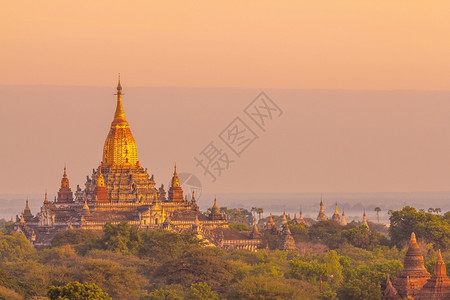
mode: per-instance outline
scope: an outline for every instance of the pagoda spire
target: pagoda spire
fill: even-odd
[[[217,204],[217,201],[215,197],[214,202],[213,207],[212,207],[210,216],[212,219],[213,220],[218,220],[222,219],[222,213],[221,215],[220,210]]]
[[[335,211],[332,217],[332,220],[338,223],[340,223],[340,217],[338,209],[338,205],[336,201],[335,207]]]
[[[275,225],[275,223],[273,219],[272,213],[270,213],[270,217],[268,223],[274,225]]]
[[[324,206],[322,198],[322,194],[321,192],[321,197],[319,213],[317,219],[317,221],[323,221],[327,220],[327,218],[324,211]]]
[[[341,225],[346,226],[347,224],[347,220],[346,222],[344,207],[342,208],[342,212]]]
[[[255,217],[254,216],[253,225],[253,232],[255,233],[259,233],[259,230],[257,225],[257,221]]]
[[[68,188],[69,186],[69,180],[67,175],[66,166],[67,165],[64,165],[64,169],[63,176],[61,180],[61,188]]]
[[[282,224],[284,224],[288,223],[287,217],[285,212],[284,210],[282,220]]]
[[[102,165],[100,165],[98,169],[98,175],[96,181],[96,186],[99,187],[105,187],[105,185],[104,178],[102,172]]]
[[[87,202],[87,196],[85,196],[84,201],[83,214],[88,215],[90,214],[90,210]]]
[[[49,203],[47,191],[46,190],[45,195],[44,203]]]
[[[369,226],[367,222],[365,210],[364,208],[363,219],[363,226],[364,226],[368,228],[369,228]],[[414,237],[415,239],[415,234]]]
[[[121,123],[122,122],[126,122],[125,114],[123,109],[122,102],[122,87],[120,81],[120,72],[119,75],[117,89],[117,104],[115,113],[114,118],[113,124]]]
[[[445,263],[442,257],[441,251],[439,248],[438,253],[438,255],[436,263],[434,269],[434,276],[439,277],[445,277],[447,276],[446,267]]]
[[[172,181],[172,187],[180,187],[180,182],[177,172],[177,168],[175,163],[174,170]]]
[[[256,218],[254,218],[253,226],[252,231],[250,235],[252,239],[257,239],[261,238],[261,235],[258,228]]]

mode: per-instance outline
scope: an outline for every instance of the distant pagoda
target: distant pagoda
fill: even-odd
[[[320,208],[319,213],[317,219],[317,221],[324,221],[328,220],[328,219],[325,214],[324,209],[324,205],[322,200],[322,196],[321,194]]]
[[[415,233],[412,233],[407,252],[404,259],[404,268],[396,279],[392,283],[388,282],[387,287],[387,293],[385,290],[385,299],[390,300],[406,298],[413,298],[418,295],[419,292],[431,276],[425,268],[424,265],[424,260],[420,249],[416,239]]]
[[[335,207],[335,211],[332,217],[332,220],[336,222],[336,223],[340,223],[340,217],[338,209],[338,205],[336,202]]]

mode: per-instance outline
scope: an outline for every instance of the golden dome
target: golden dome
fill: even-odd
[[[114,167],[131,166],[136,166],[138,162],[137,148],[128,123],[126,120],[124,111],[122,105],[122,89],[119,77],[119,82],[117,88],[117,104],[113,122],[111,124],[110,130],[104,145],[102,165],[107,167],[116,166]]]

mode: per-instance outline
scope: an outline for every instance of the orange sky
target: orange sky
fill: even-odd
[[[73,189],[84,182],[91,169],[100,163],[102,147],[115,109],[114,95],[117,73],[122,72],[125,110],[138,145],[140,162],[157,176],[157,184],[169,182],[173,164],[177,162],[181,170],[199,173],[192,158],[225,128],[261,90],[267,91],[286,113],[255,143],[226,175],[214,184],[202,179],[207,193],[232,192],[393,192],[450,190],[450,139],[450,16],[450,1],[383,0],[297,1],[54,1],[0,1],[0,118],[3,124],[0,164],[0,193],[41,193],[47,188],[52,194],[57,191],[63,166],[67,162]],[[445,90],[445,92],[379,92],[372,90]],[[363,91],[314,91],[301,89],[338,89]],[[183,88],[158,89],[162,86]]]
[[[0,1],[0,83],[10,85],[26,84],[110,86],[111,74],[122,73],[131,86],[232,87],[282,88],[392,89],[448,90],[450,86],[450,0],[424,1],[413,0],[267,1],[59,1]]]

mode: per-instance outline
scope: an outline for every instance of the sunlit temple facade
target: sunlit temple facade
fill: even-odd
[[[61,186],[54,201],[50,201],[46,192],[41,210],[35,215],[32,214],[27,201],[25,209],[20,216],[16,216],[15,229],[23,234],[37,247],[50,245],[51,241],[57,233],[72,229],[79,229],[102,230],[106,223],[117,224],[124,221],[141,229],[154,229],[163,228],[178,232],[194,231],[214,245],[228,249],[240,249],[255,250],[261,243],[261,236],[255,232],[237,232],[230,229],[226,215],[221,213],[215,199],[210,215],[200,212],[194,195],[184,195],[175,165],[172,180],[167,192],[164,185],[156,186],[155,175],[149,174],[148,169],[141,166],[138,159],[137,146],[126,118],[122,103],[122,87],[119,80],[117,88],[117,102],[114,117],[104,144],[101,163],[93,169],[91,175],[87,176],[84,188],[77,186],[75,193],[71,189],[68,175],[65,167],[61,181]]]
[[[395,280],[391,281],[388,276],[383,299],[386,300],[412,299],[417,300],[445,300],[450,299],[450,279],[447,275],[445,263],[439,249],[437,260],[434,267],[434,274],[432,275],[428,272],[424,265],[424,259],[416,239],[415,233],[412,233],[407,252],[404,259],[404,266],[401,272]]]

